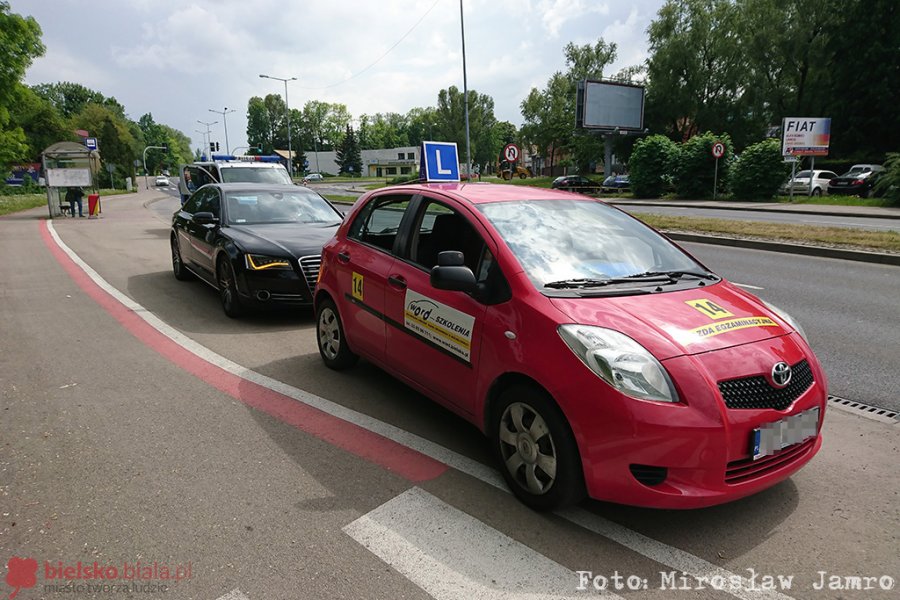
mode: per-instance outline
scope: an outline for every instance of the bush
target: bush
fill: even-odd
[[[665,192],[668,184],[672,161],[678,150],[676,144],[663,135],[653,135],[635,143],[629,162],[629,180],[634,196],[641,198],[657,198]]]
[[[402,184],[418,182],[419,178],[418,172],[414,172],[410,174],[400,175],[391,179],[387,183],[387,185],[398,185]]]
[[[876,195],[882,195],[893,204],[900,205],[900,153],[888,153],[884,162],[885,171],[879,178],[875,186]]]
[[[733,165],[730,177],[730,188],[735,197],[741,199],[751,199],[755,198],[768,199],[775,195],[790,173],[790,167],[784,161],[781,151],[781,142],[777,139],[768,139],[747,147]]]
[[[712,155],[712,145],[718,141],[723,143],[725,147],[725,154],[718,162],[718,177],[717,192],[721,193],[727,190],[728,177],[733,155],[733,143],[727,134],[716,135],[709,131],[703,134],[695,136],[680,146],[674,161],[673,175],[676,192],[680,198],[701,198],[713,195],[713,187],[715,175],[716,160]]]

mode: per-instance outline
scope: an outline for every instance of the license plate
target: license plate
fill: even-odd
[[[840,182],[834,182],[834,185],[839,186],[847,185],[847,182],[843,182],[839,181]]]
[[[765,424],[753,430],[752,445],[752,456],[753,460],[774,454],[783,449],[815,436],[817,433],[819,417],[819,408],[815,407],[775,422]]]

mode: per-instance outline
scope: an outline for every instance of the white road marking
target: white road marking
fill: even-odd
[[[576,573],[473,517],[457,509],[419,488],[412,488],[344,527],[343,531],[437,600],[569,599],[584,596],[586,592],[593,597],[613,599],[622,597],[610,592],[597,592],[589,584],[589,591],[576,592],[579,580]]]
[[[730,282],[740,287],[750,289],[761,290],[765,289],[765,288],[748,284],[744,284],[735,282]]]
[[[49,220],[48,230],[56,243],[96,284],[162,334],[192,353],[232,374],[253,382],[404,445],[508,493],[509,490],[498,471],[492,468],[414,434],[244,367],[218,354],[181,333],[111,285],[104,279],[63,242]],[[582,509],[576,508],[560,512],[560,516],[646,557],[696,577],[704,577],[713,572],[729,577],[739,576],[701,558],[643,535]],[[783,600],[791,597],[775,592],[743,590],[728,592],[741,599],[769,598]],[[745,587],[750,587],[750,581],[743,577]]]
[[[217,600],[248,600],[250,599],[237,588],[228,593],[216,599]]]

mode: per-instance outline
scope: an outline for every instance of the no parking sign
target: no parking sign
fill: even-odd
[[[725,147],[723,143],[719,141],[715,141],[712,146],[712,155],[717,159],[722,158],[725,153]]]
[[[518,146],[513,143],[509,143],[504,147],[503,151],[503,155],[506,160],[511,163],[515,163],[518,159],[520,155],[520,150]]]

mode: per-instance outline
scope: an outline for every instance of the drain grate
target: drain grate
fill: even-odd
[[[830,404],[842,410],[874,420],[890,424],[895,424],[900,422],[900,413],[890,410],[881,408],[835,396],[829,396],[828,399]]]

